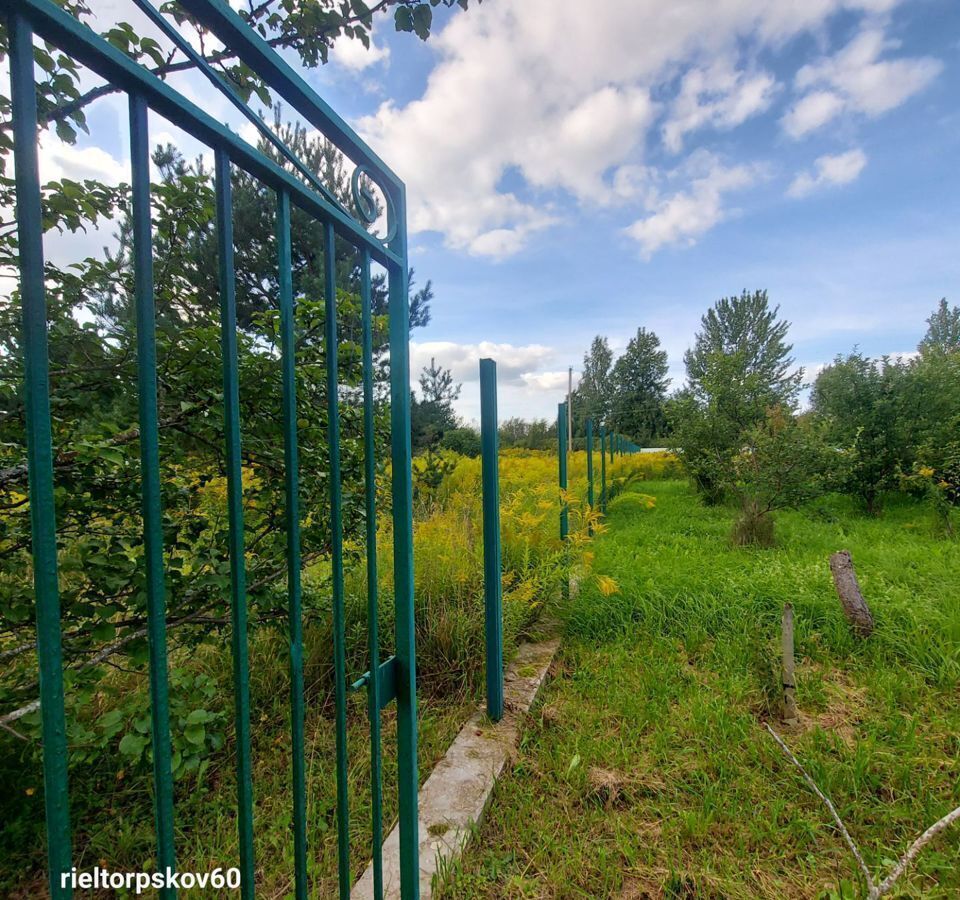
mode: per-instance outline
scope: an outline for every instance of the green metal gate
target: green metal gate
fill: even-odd
[[[347,793],[347,689],[344,638],[343,528],[340,485],[335,236],[348,241],[360,253],[370,670],[354,687],[367,686],[371,738],[375,893],[382,896],[382,845],[380,712],[394,698],[397,704],[401,891],[404,899],[418,897],[417,757],[405,186],[337,114],[223,0],[180,0],[180,4],[356,165],[351,186],[361,222],[356,219],[281,145],[283,155],[299,169],[308,186],[48,0],[0,0],[9,28],[21,296],[23,319],[28,466],[41,703],[50,896],[61,898],[72,894],[60,874],[72,869],[33,39],[36,34],[129,95],[140,441],[158,871],[175,870],[173,781],[171,772],[147,110],[152,110],[214,149],[230,560],[238,821],[243,898],[254,897],[253,794],[250,751],[249,685],[231,178],[232,165],[242,169],[276,191],[288,568],[293,828],[297,898],[307,898],[306,776],[305,767],[294,307],[289,214],[293,203],[324,226],[326,335],[335,686],[339,897],[347,898],[352,888]],[[396,612],[395,657],[380,661],[377,629],[376,509],[370,268],[373,261],[387,268],[389,295],[392,515]],[[377,218],[368,178],[387,200],[387,236],[381,240],[366,228]],[[134,0],[176,42],[176,34],[146,0]]]

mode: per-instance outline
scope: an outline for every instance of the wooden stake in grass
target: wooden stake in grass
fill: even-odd
[[[869,637],[874,629],[874,619],[861,592],[849,551],[844,550],[834,553],[830,558],[830,566],[837,592],[846,616],[850,622],[856,635],[861,638]]]
[[[798,724],[798,714],[795,696],[794,624],[793,607],[789,603],[784,605],[782,617],[782,676],[783,698],[783,718],[784,724],[791,726]]]

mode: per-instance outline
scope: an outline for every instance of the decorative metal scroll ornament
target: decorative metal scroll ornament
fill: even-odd
[[[354,169],[351,179],[351,188],[354,205],[361,220],[367,226],[372,225],[378,218],[379,212],[377,201],[369,185],[373,183],[380,187],[386,203],[388,227],[387,234],[379,239],[385,244],[389,244],[397,234],[397,222],[391,198],[388,193],[377,183],[368,167],[364,165],[359,165]]]

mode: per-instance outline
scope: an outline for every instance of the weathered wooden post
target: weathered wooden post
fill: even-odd
[[[784,724],[795,725],[798,720],[798,715],[795,696],[794,622],[793,607],[789,603],[784,606],[782,616],[782,639],[781,643],[782,655],[783,718]]]

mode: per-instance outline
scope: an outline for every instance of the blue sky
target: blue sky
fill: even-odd
[[[408,183],[411,259],[420,280],[433,279],[433,323],[413,336],[415,366],[434,356],[464,383],[458,409],[467,420],[478,417],[477,358],[491,354],[501,363],[500,415],[552,416],[565,388],[567,365],[577,367],[594,334],[606,335],[617,353],[640,325],[656,330],[669,354],[675,388],[682,383],[682,357],[706,308],[720,296],[765,287],[791,323],[795,358],[809,372],[855,345],[873,355],[910,352],[923,334],[925,319],[942,295],[957,303],[960,278],[960,102],[960,5],[954,0],[680,0],[667,6],[652,0],[605,0],[600,5],[561,0],[488,0],[466,12],[442,12],[426,44],[381,20],[371,52],[355,44],[336,48],[330,65],[307,74],[322,96],[362,133]],[[126,164],[124,104],[110,99],[91,116],[93,135],[72,148],[44,146],[44,174],[117,171]],[[177,84],[233,124],[236,119],[204,85],[183,80]],[[106,237],[88,235],[55,244],[52,256],[75,254]],[[90,3],[102,19],[133,19],[119,0]],[[153,121],[154,136],[172,137],[190,154],[203,151],[160,120]]]

